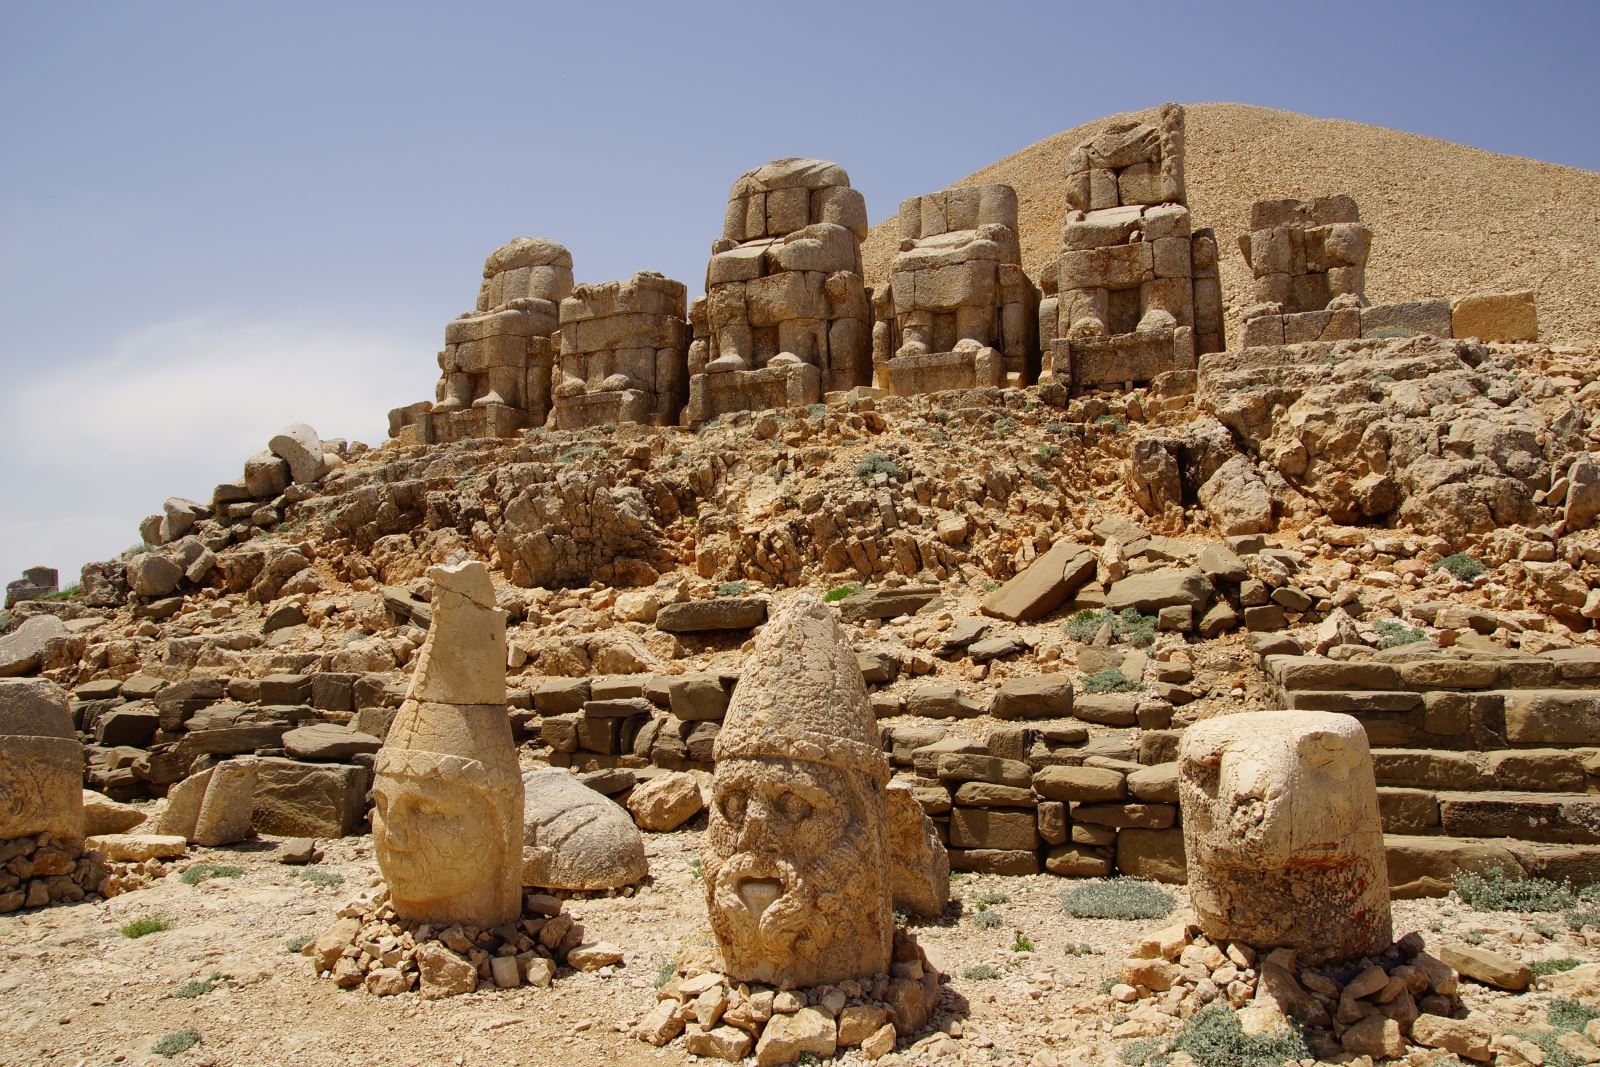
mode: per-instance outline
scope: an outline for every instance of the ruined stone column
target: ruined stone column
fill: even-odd
[[[1240,940],[1258,948],[1295,948],[1305,964],[1377,954],[1393,942],[1387,872],[1373,768],[1365,732],[1355,717],[1308,711],[1268,711],[1223,716],[1198,723],[1185,731],[1180,750],[1180,795],[1191,899],[1203,933],[1214,941]]]
[[[517,920],[521,912],[523,796],[516,750],[506,709],[505,674],[505,615],[497,606],[488,571],[480,561],[431,568],[434,617],[407,696],[377,757],[374,791],[373,834],[377,860],[387,882],[395,912],[401,919],[493,927]]]
[[[79,842],[83,836],[82,785],[83,753],[71,717],[66,695],[55,683],[42,679],[0,679],[0,841],[47,833],[58,842]]]
[[[877,730],[855,655],[826,604],[802,594],[760,632],[715,745],[713,801],[702,855],[708,910],[726,974],[736,980],[802,987],[888,972],[894,933],[886,842],[888,764],[877,742]]]

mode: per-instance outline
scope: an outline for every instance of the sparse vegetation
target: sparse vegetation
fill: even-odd
[[[1471,581],[1487,572],[1487,568],[1473,556],[1463,552],[1458,552],[1445,557],[1435,564],[1435,570],[1444,570],[1465,581]]]
[[[319,888],[337,888],[343,885],[343,878],[340,874],[314,867],[307,867],[295,872],[295,876],[308,883]]]
[[[1057,435],[1066,431],[1066,424],[1060,421],[1051,421],[1045,425],[1046,432]]]
[[[69,600],[79,595],[81,591],[81,585],[75,584],[43,598],[44,599],[54,601],[60,601]]]
[[[1127,608],[1120,612],[1101,610],[1084,609],[1070,616],[1065,625],[1065,633],[1071,639],[1086,644],[1093,642],[1107,622],[1112,626],[1112,642],[1127,642],[1141,648],[1153,643],[1157,620],[1155,616],[1141,614],[1133,608]]]
[[[995,967],[988,965],[980,965],[966,968],[963,972],[963,977],[969,980],[981,981],[994,979],[999,977],[1000,973]]]
[[[910,915],[902,909],[896,907],[892,912],[892,917],[893,921],[896,926],[904,926],[910,923]]]
[[[1582,961],[1572,958],[1562,958],[1551,960],[1539,960],[1528,964],[1534,976],[1540,978],[1570,970],[1580,965]]]
[[[1004,925],[1004,920],[1000,913],[981,907],[973,915],[973,924],[981,929],[992,929]]]
[[[826,593],[823,599],[827,603],[835,603],[855,594],[862,591],[860,587],[852,586],[842,586],[833,589]]]
[[[746,595],[750,588],[749,583],[741,580],[719,583],[714,594],[718,597],[733,597]]]
[[[1127,430],[1127,424],[1123,416],[1107,413],[1096,418],[1093,423],[1097,428],[1108,429],[1113,433],[1119,434]]]
[[[170,1058],[188,1050],[200,1043],[200,1034],[192,1028],[187,1028],[162,1035],[151,1048],[153,1052],[166,1058]]]
[[[1131,1043],[1122,1052],[1123,1062],[1133,1067],[1159,1067],[1168,1063],[1175,1053],[1185,1053],[1199,1067],[1281,1067],[1285,1062],[1312,1059],[1311,1053],[1298,1029],[1270,1035],[1245,1035],[1236,1012],[1230,1007],[1216,1004],[1191,1017],[1169,1040],[1150,1038]]]
[[[1129,679],[1116,668],[1107,668],[1085,678],[1082,687],[1085,694],[1098,694],[1128,692],[1142,689],[1142,685]]]
[[[1049,489],[1049,483],[1043,472],[1036,470],[1031,472],[1031,480],[1036,487],[1042,491]]]
[[[1096,949],[1091,945],[1087,943],[1079,943],[1075,944],[1069,943],[1063,948],[1066,954],[1072,956],[1081,956],[1094,955],[1098,954]]]
[[[1590,1022],[1600,1017],[1600,1008],[1570,998],[1560,997],[1553,1001],[1547,1015],[1547,1022],[1553,1027],[1563,1030],[1582,1030]]]
[[[241,867],[228,865],[196,864],[184,872],[180,877],[181,881],[187,885],[194,886],[203,881],[215,878],[222,879],[238,878],[244,873]]]
[[[988,907],[1011,902],[1007,894],[996,891],[985,891],[976,898],[977,904],[981,907]]]
[[[1522,913],[1564,911],[1575,907],[1581,899],[1570,883],[1535,877],[1512,880],[1501,868],[1489,868],[1481,873],[1461,870],[1455,875],[1455,891],[1462,901],[1475,911],[1512,912]]]
[[[195,999],[211,991],[226,977],[219,972],[213,972],[210,976],[204,979],[191,980],[181,985],[174,995],[181,999]]]
[[[1373,624],[1379,635],[1379,649],[1390,649],[1423,640],[1426,636],[1425,632],[1418,628],[1406,625],[1398,620],[1386,619],[1377,621]]]
[[[145,917],[125,923],[120,929],[122,936],[129,939],[137,939],[152,934],[166,931],[171,929],[171,924],[165,919],[158,917]]]
[[[1066,913],[1078,918],[1145,920],[1164,918],[1173,911],[1175,904],[1171,896],[1153,882],[1131,878],[1115,878],[1076,885],[1061,894],[1061,903]]]
[[[824,403],[813,403],[807,406],[808,417],[813,418],[821,418],[827,414],[827,405]]]
[[[285,939],[284,944],[286,951],[291,954],[298,954],[309,944],[316,939],[311,935],[297,935]]]
[[[1032,952],[1036,949],[1032,940],[1019,932],[1015,937],[1012,947],[1012,952]]]
[[[883,474],[894,480],[898,480],[901,476],[901,472],[891,456],[879,451],[873,451],[857,464],[855,468],[855,474],[860,477],[868,478]]]
[[[993,429],[996,435],[1003,436],[1009,435],[1016,427],[1016,421],[1008,416],[1003,416],[993,422]]]
[[[658,990],[665,986],[675,976],[677,968],[677,959],[670,959],[663,962],[657,971],[653,987]]]
[[[1045,443],[1038,446],[1036,453],[1036,458],[1041,465],[1050,463],[1059,457],[1062,451],[1060,446],[1053,443]]]
[[[690,860],[690,865],[692,877],[697,880],[702,879],[701,860],[697,855]]]

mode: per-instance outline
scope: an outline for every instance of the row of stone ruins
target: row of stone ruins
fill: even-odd
[[[810,159],[779,159],[742,175],[730,191],[722,235],[713,245],[702,297],[688,303],[686,285],[649,271],[621,281],[574,285],[572,254],[550,239],[521,237],[496,250],[486,262],[475,308],[447,325],[435,398],[390,412],[390,436],[425,443],[514,435],[531,426],[571,429],[629,423],[697,426],[728,412],[811,405],[830,392],[872,387],[903,396],[946,390],[1056,383],[1070,396],[1088,390],[1134,388],[1167,373],[1195,370],[1199,356],[1226,349],[1216,235],[1193,227],[1184,186],[1184,109],[1168,103],[1151,123],[1115,123],[1070,153],[1060,251],[1035,284],[1022,269],[1016,192],[1003,183],[956,187],[906,200],[894,220],[899,243],[889,284],[876,291],[864,285],[860,246],[869,231],[864,200],[838,164]],[[1505,294],[1372,306],[1363,295],[1371,236],[1350,196],[1257,202],[1240,248],[1254,275],[1254,304],[1245,311],[1240,347],[1411,335],[1522,341],[1538,336],[1531,294]]]

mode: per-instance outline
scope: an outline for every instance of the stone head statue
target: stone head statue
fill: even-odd
[[[725,972],[735,979],[798,987],[868,976],[888,970],[893,934],[889,875],[885,849],[889,768],[876,740],[876,729],[857,661],[830,609],[814,596],[804,595],[792,602],[759,636],[716,743],[712,806],[702,860],[708,907]]]
[[[515,920],[521,911],[523,797],[520,773],[505,703],[505,654],[504,615],[495,605],[494,590],[483,563],[472,561],[432,569],[434,618],[409,691],[377,759],[372,822],[376,855],[398,916],[417,921],[494,926]]]

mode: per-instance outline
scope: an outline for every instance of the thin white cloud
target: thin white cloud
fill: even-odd
[[[102,355],[46,367],[11,384],[0,402],[6,441],[0,452],[0,483],[5,484],[7,503],[0,518],[0,581],[16,575],[24,566],[41,563],[62,568],[64,584],[86,560],[112,555],[137,539],[138,518],[157,511],[168,495],[207,499],[214,484],[238,477],[245,459],[287,422],[309,422],[322,436],[380,442],[386,434],[387,409],[430,396],[435,371],[431,347],[399,331],[289,319],[242,322],[212,317],[191,317],[143,327],[121,339]]]

